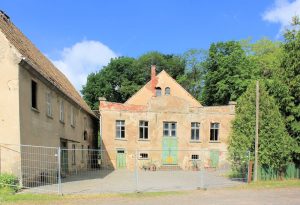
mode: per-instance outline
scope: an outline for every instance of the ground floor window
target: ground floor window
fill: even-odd
[[[139,159],[148,159],[149,157],[148,153],[139,153]]]
[[[192,160],[199,160],[199,155],[197,154],[192,154],[191,157]]]

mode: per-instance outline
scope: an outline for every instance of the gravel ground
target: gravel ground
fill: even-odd
[[[211,204],[216,205],[220,204],[225,205],[246,205],[250,204],[261,205],[259,204],[268,205],[281,205],[285,204],[292,205],[300,205],[300,188],[277,188],[275,189],[241,189],[243,190],[235,189],[212,189],[205,191],[192,191],[169,195],[157,196],[153,196],[135,197],[131,196],[121,197],[99,197],[101,198],[93,197],[90,198],[86,196],[82,198],[71,199],[67,199],[60,201],[52,201],[48,203],[42,203],[45,204],[70,205],[88,205],[97,204],[102,205],[106,204],[113,205],[173,205],[178,204],[199,205],[203,204],[207,205]],[[31,202],[30,204],[35,204]]]

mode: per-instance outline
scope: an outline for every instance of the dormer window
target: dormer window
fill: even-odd
[[[156,96],[161,96],[162,95],[161,90],[161,88],[160,87],[156,87],[155,89],[156,93]]]
[[[170,95],[170,89],[171,88],[167,87],[165,89],[165,95],[168,96]]]

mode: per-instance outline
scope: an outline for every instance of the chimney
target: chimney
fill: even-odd
[[[155,88],[157,83],[156,74],[156,65],[151,65],[151,88],[153,95],[154,97],[155,95]]]
[[[151,81],[155,79],[156,75],[156,65],[151,65]]]

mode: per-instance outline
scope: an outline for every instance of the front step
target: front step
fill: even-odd
[[[158,169],[161,171],[180,171],[183,169],[178,165],[163,165]]]

